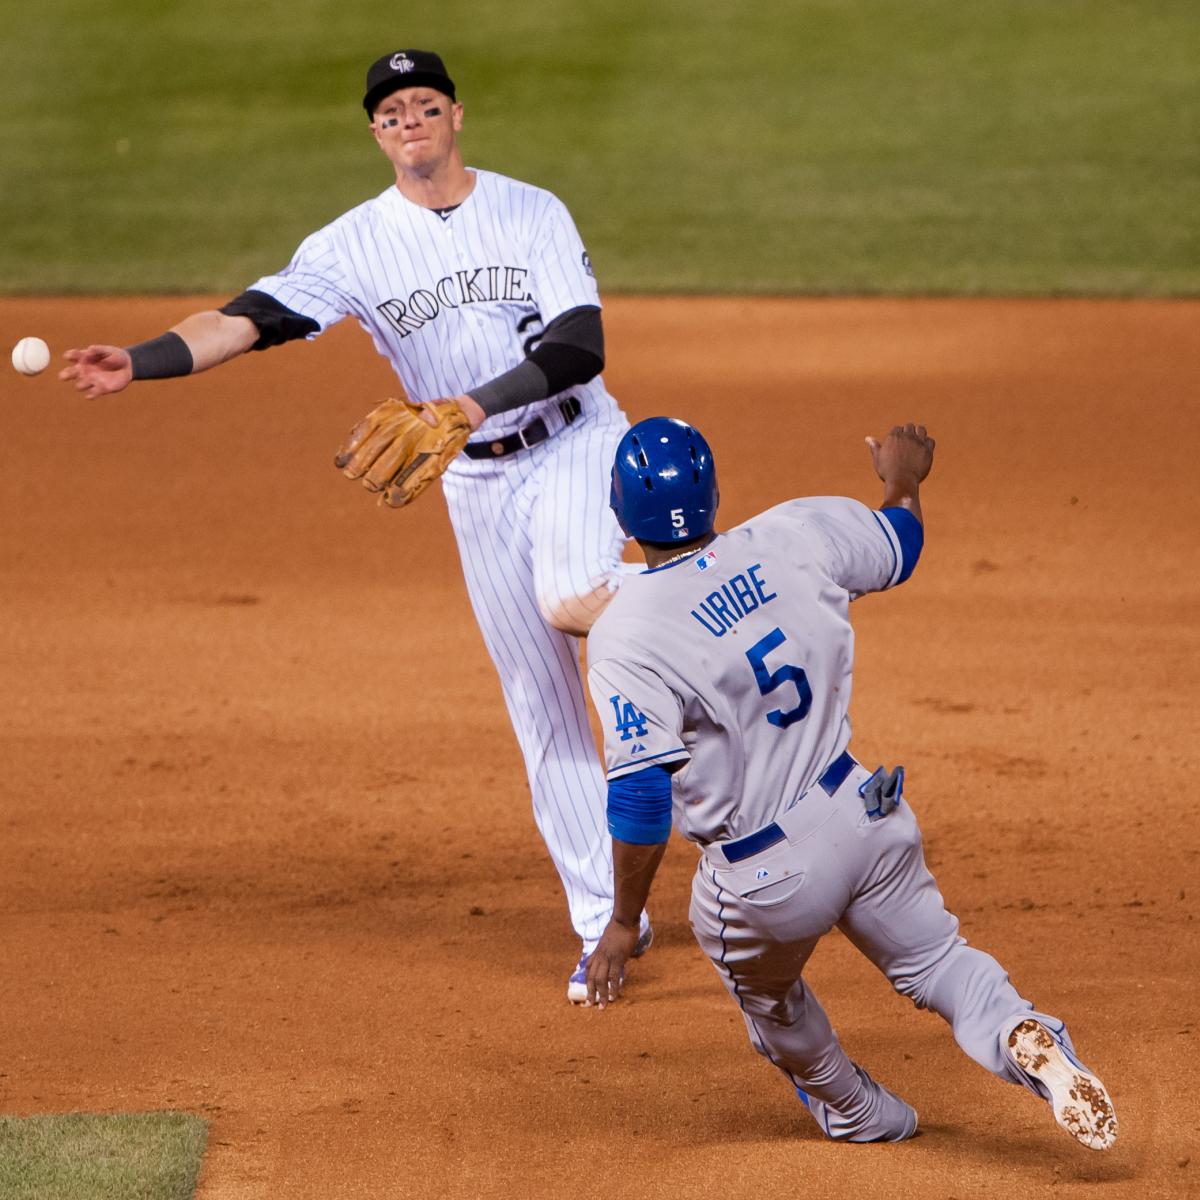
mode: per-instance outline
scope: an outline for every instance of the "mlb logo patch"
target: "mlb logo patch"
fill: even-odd
[[[716,558],[715,551],[708,551],[697,559],[696,565],[698,570],[706,570],[709,566]]]

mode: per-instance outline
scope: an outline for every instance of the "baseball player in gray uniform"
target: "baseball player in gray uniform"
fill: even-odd
[[[785,1074],[827,1137],[844,1141],[900,1141],[917,1132],[917,1113],[847,1057],[801,971],[819,939],[836,925],[912,1002],[945,1018],[962,1050],[997,1076],[1048,1099],[1058,1123],[1088,1148],[1107,1149],[1117,1136],[1113,1105],[1102,1083],[1080,1063],[1061,1019],[1033,1010],[993,958],[967,944],[924,862],[918,820],[902,795],[903,769],[869,771],[851,756],[849,714],[853,649],[849,601],[903,583],[917,563],[924,542],[919,487],[931,467],[934,444],[922,427],[896,427],[881,443],[867,439],[885,492],[877,512],[850,498],[808,498],[784,503],[724,533],[714,531],[718,494],[711,451],[700,433],[684,423],[656,417],[633,427],[620,442],[612,474],[611,503],[625,530],[642,545],[649,570],[627,581],[589,635],[590,687],[604,724],[617,885],[615,912],[587,966],[588,1001],[603,1006],[618,998],[645,902],[672,824],[702,850],[689,914],[695,934],[742,1012],[753,1046]]]
[[[191,314],[167,333],[128,349],[102,344],[68,352],[62,376],[90,398],[119,391],[133,381],[191,374],[295,338],[314,338],[348,315],[357,319],[395,369],[411,406],[389,400],[355,431],[336,464],[377,491],[388,487],[378,463],[418,465],[437,457],[472,606],[500,678],[531,786],[535,819],[562,881],[582,952],[568,979],[568,999],[584,1001],[584,964],[612,912],[612,863],[604,817],[605,785],[588,721],[576,639],[586,633],[621,579],[624,537],[604,500],[612,454],[628,423],[599,376],[605,359],[599,295],[588,255],[565,206],[549,192],[491,172],[466,168],[457,141],[464,113],[442,59],[429,51],[399,49],[369,67],[363,101],[371,135],[394,169],[394,184],[304,240],[286,269],[263,278],[222,308]],[[458,442],[431,455],[417,444],[422,429],[436,425],[452,410]],[[648,948],[653,932],[643,916],[638,951]]]

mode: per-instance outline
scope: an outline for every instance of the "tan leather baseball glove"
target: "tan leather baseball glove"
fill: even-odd
[[[333,461],[348,479],[360,479],[369,491],[383,493],[382,499],[391,507],[402,507],[412,502],[444,471],[449,463],[461,450],[471,430],[468,418],[454,400],[431,404],[420,404],[389,398],[377,405],[352,431]],[[436,422],[431,425],[421,414],[428,414]]]

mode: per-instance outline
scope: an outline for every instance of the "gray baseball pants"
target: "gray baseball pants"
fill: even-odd
[[[901,1140],[915,1129],[915,1113],[847,1058],[816,996],[800,977],[819,939],[836,925],[917,1007],[933,1010],[951,1024],[956,1041],[969,1056],[1002,1079],[1046,1096],[1039,1083],[1022,1072],[1005,1050],[1013,1027],[1032,1015],[1072,1046],[1060,1020],[1037,1012],[1012,986],[1004,969],[992,957],[966,944],[925,863],[919,826],[906,800],[884,818],[870,821],[858,789],[871,774],[857,765],[830,797],[816,785],[777,821],[787,839],[735,864],[728,864],[719,845],[705,848],[694,881],[690,917],[695,935],[740,1007],[754,1047],[786,1075],[829,1137],[852,1141]]]

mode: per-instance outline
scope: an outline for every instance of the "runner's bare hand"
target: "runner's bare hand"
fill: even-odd
[[[869,436],[865,439],[872,456],[875,469],[880,479],[887,483],[904,478],[909,478],[920,484],[929,474],[936,442],[928,435],[925,426],[910,424],[895,426],[881,443]]]

